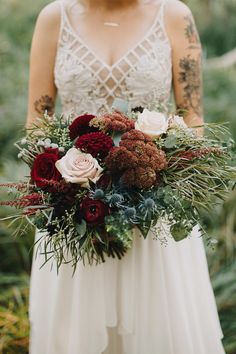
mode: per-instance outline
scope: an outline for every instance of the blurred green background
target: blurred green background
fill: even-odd
[[[0,182],[18,180],[24,173],[24,167],[17,162],[15,149],[12,144],[20,134],[26,118],[27,102],[28,60],[33,28],[39,11],[49,0],[0,0],[0,22],[1,26],[0,39],[0,124]],[[229,121],[231,130],[236,140],[236,101],[235,97],[236,87],[236,0],[189,0],[187,3],[193,11],[199,29],[204,51],[205,121]],[[0,233],[0,353],[4,354],[23,353],[28,353],[28,333],[29,329],[27,308],[28,304],[28,293],[29,277],[32,253],[30,249],[33,241],[33,230],[19,238],[15,238],[13,234],[15,226],[7,227],[6,223],[1,222]],[[222,327],[225,337],[223,341],[227,354],[236,354],[236,222],[236,190],[222,206],[213,207],[211,215],[203,215],[204,222],[211,236],[219,240],[218,245],[214,249],[206,247],[211,278],[216,297]],[[0,217],[4,217],[9,213],[10,209],[1,207]],[[7,199],[7,191],[1,188],[0,199]]]

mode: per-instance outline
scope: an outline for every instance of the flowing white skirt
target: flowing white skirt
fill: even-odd
[[[160,242],[149,237],[145,240],[135,231],[133,248],[127,252],[122,260],[110,258],[103,264],[91,266],[80,263],[73,278],[71,265],[65,265],[60,268],[58,276],[55,265],[52,270],[50,263],[40,269],[45,256],[38,256],[33,260],[30,289],[30,306],[29,310],[31,327],[30,342],[30,354],[191,354],[225,354],[221,340],[223,336],[219,321],[215,300],[210,281],[204,246],[199,232],[196,227],[189,238],[177,243],[170,239],[167,246],[163,246]],[[36,232],[36,241],[40,235]]]

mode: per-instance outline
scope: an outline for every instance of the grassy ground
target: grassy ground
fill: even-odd
[[[16,152],[12,144],[20,134],[26,117],[27,99],[28,59],[31,37],[36,15],[41,7],[49,1],[45,0],[23,0],[0,0],[0,19],[1,27],[5,30],[0,32],[0,60],[1,74],[0,97],[0,181],[16,180],[24,174],[23,166],[15,160]],[[28,334],[29,330],[28,317],[28,286],[31,258],[30,247],[33,241],[32,229],[26,236],[17,239],[12,235],[15,226],[8,228],[4,222],[0,224],[0,252],[1,256],[0,277],[0,354],[26,354],[28,350]],[[225,204],[213,209],[211,215],[204,215],[204,221],[210,233],[220,240],[216,250],[207,249],[209,267],[218,307],[223,330],[225,336],[224,343],[227,354],[236,354],[236,281],[236,194],[234,191]],[[236,83],[236,71],[232,69],[227,71],[211,72],[206,71],[204,75],[205,89],[205,113],[207,121],[229,121],[231,131],[236,139],[236,121],[235,117],[236,107],[235,99]],[[191,1],[197,17],[197,21],[200,25],[204,48],[204,53],[220,54],[221,43],[217,39],[220,21],[220,12],[223,16],[222,23],[226,22],[227,15],[226,10],[219,12],[219,1],[211,2],[212,9],[211,13],[215,16],[215,22],[205,15],[207,1]],[[233,44],[233,39],[228,38],[229,34],[221,25],[221,38],[225,35],[224,50],[229,49]],[[226,25],[232,29],[236,21],[232,21],[232,15]],[[0,208],[0,217],[8,213],[9,209]],[[236,2],[226,0],[225,5],[230,6]],[[0,191],[0,198],[6,198],[5,191]]]
[[[0,353],[5,354],[11,354],[15,353],[20,354],[24,354],[28,352],[29,338],[28,304],[28,275],[24,274],[17,276],[5,274],[0,274],[0,286],[5,287],[5,291],[1,292],[0,299]]]

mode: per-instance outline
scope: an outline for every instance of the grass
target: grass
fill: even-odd
[[[29,291],[28,284],[28,275],[15,276],[11,274],[0,274],[0,286],[5,289],[0,296],[0,354],[24,354],[28,353],[29,339],[29,331],[28,308],[28,295]]]

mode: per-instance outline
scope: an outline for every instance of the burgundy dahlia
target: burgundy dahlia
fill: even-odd
[[[85,197],[82,201],[80,206],[80,210],[83,217],[86,222],[92,226],[95,226],[103,224],[105,216],[109,215],[110,213],[110,209],[108,205],[99,200],[95,200],[88,198],[90,197]]]
[[[84,152],[89,153],[94,157],[98,157],[102,158],[106,157],[111,149],[114,145],[113,140],[109,136],[102,132],[95,132],[87,134],[81,136],[76,140],[75,144],[76,148],[78,148]]]
[[[89,124],[91,120],[96,116],[92,115],[86,114],[78,117],[70,124],[69,129],[69,133],[71,140],[73,140],[82,135],[85,134],[96,131],[98,130],[94,127],[91,127]]]

